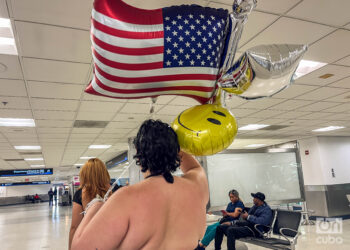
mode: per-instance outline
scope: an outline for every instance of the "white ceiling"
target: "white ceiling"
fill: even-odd
[[[2,159],[24,158],[13,146],[20,145],[41,145],[43,161],[33,163],[55,168],[55,177],[59,178],[71,175],[76,170],[73,164],[84,163],[80,156],[97,156],[104,160],[108,160],[127,148],[127,138],[136,134],[138,128],[142,121],[150,117],[149,113],[151,101],[147,99],[124,101],[89,95],[83,92],[91,77],[91,60],[89,30],[92,1],[80,0],[63,0],[57,1],[35,0],[0,0],[0,17],[11,18],[19,56],[0,55],[0,63],[7,65],[7,70],[0,74],[0,117],[23,118],[34,118],[37,126],[33,128],[8,128],[0,127],[0,169],[26,168],[30,165],[25,162],[7,162]],[[346,126],[348,128],[327,133],[327,135],[349,136],[350,130],[350,0],[283,0],[258,0],[257,8],[250,16],[244,30],[239,46],[239,53],[255,45],[270,43],[306,43],[310,45],[306,59],[329,63],[328,65],[299,79],[288,89],[271,98],[248,102],[233,96],[227,101],[227,105],[236,117],[240,126],[252,123],[260,123],[272,125],[288,125],[288,127],[274,131],[240,131],[231,148],[241,148],[250,144],[265,144],[269,145],[315,135],[311,130],[330,125]],[[153,117],[170,123],[181,111],[197,104],[193,99],[171,96],[163,96],[158,98]],[[127,0],[127,2],[142,8],[152,8],[187,3],[196,3],[205,6],[231,8],[232,0],[205,1],[151,0],[147,1]],[[107,127],[103,129],[72,128],[75,120],[109,121]],[[110,149],[87,149],[90,144],[112,144]],[[327,79],[318,78],[326,73],[335,74]],[[1,102],[9,102],[5,106]]]

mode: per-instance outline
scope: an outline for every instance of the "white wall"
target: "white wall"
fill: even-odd
[[[306,139],[299,141],[300,153],[304,181],[304,185],[324,185],[325,179],[323,175],[323,169],[321,163],[320,153],[318,141],[317,137]],[[309,155],[306,155],[305,151],[309,151]]]
[[[51,186],[51,184],[45,184],[43,185],[32,185],[14,186],[10,186],[6,187],[6,197],[22,196],[39,194],[47,194]]]
[[[329,185],[350,183],[350,137],[316,137],[312,138],[306,139],[299,141],[301,159],[305,185]],[[309,155],[305,155],[305,150],[309,150]],[[332,176],[332,168],[334,169],[335,177]]]

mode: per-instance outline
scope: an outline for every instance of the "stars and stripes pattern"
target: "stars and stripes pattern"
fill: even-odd
[[[162,95],[182,95],[192,97],[203,103],[207,102],[211,97],[215,88],[222,53],[225,39],[226,25],[228,18],[228,11],[221,9],[215,9],[192,5],[176,6],[153,10],[143,10],[132,7],[119,0],[95,0],[92,15],[92,26],[91,30],[92,52],[94,63],[94,75],[92,80],[85,91],[88,93],[116,98],[137,98],[152,97]]]

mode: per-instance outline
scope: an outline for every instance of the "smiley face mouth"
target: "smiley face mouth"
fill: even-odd
[[[201,134],[201,131],[196,131],[192,129],[189,128],[182,123],[180,119],[181,117],[181,115],[186,111],[182,111],[178,117],[178,123],[184,128],[190,131],[195,132],[198,137],[200,132]],[[207,118],[207,121],[213,124],[217,125],[221,125],[221,122],[218,120],[214,118]],[[225,117],[227,116],[223,113],[219,111],[213,110],[215,111],[211,111],[215,114],[218,115]]]

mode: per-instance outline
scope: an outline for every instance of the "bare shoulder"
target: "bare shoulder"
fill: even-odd
[[[197,168],[189,170],[187,173],[182,176],[182,179],[187,180],[193,185],[199,188],[199,190],[204,196],[208,196],[208,184],[207,177],[205,171],[202,167],[198,168]]]

